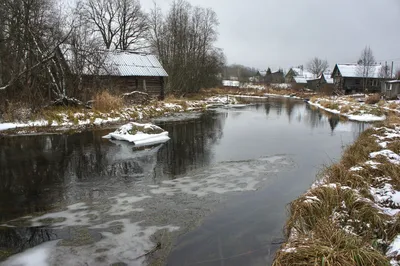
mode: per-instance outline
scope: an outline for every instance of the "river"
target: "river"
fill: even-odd
[[[19,253],[3,261],[3,265],[233,265],[269,265],[282,240],[282,231],[287,214],[287,204],[308,189],[322,168],[339,159],[345,145],[351,144],[367,126],[363,123],[349,122],[313,109],[302,101],[290,99],[270,99],[266,102],[237,109],[219,109],[197,114],[184,114],[153,121],[169,132],[171,140],[164,145],[143,149],[136,149],[130,144],[101,138],[114,129],[97,130],[71,134],[5,137],[0,140],[0,259],[11,253]]]

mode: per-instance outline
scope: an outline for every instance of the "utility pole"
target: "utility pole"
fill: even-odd
[[[386,60],[385,63],[385,67],[384,71],[385,69],[384,74],[385,75],[384,78],[389,78],[387,77],[388,73],[388,65]]]
[[[391,74],[390,78],[393,78],[393,71],[394,65],[394,61],[392,61]]]

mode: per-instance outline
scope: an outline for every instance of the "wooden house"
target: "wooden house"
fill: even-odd
[[[285,82],[288,83],[294,83],[297,81],[293,78],[296,77],[300,77],[306,80],[314,79],[318,78],[313,74],[306,70],[305,71],[303,67],[300,67],[296,68],[290,68],[290,69],[285,76]]]
[[[99,87],[110,89],[122,93],[134,91],[141,91],[147,93],[154,98],[163,99],[165,94],[165,79],[169,76],[155,55],[124,51],[100,51],[96,52],[97,63],[86,59],[82,67],[78,70],[76,66],[76,56],[77,52],[72,45],[62,45],[59,50],[61,57],[64,61],[71,75],[79,75],[83,87],[93,87],[90,89],[95,90]],[[97,82],[98,86],[93,86],[95,79]]]
[[[381,84],[381,92],[383,96],[387,99],[400,99],[400,80],[393,80],[389,81],[383,81]]]
[[[382,66],[378,65],[370,66],[369,71],[368,78],[363,73],[363,66],[356,64],[337,64],[334,69],[331,77],[333,78],[334,82],[335,89],[342,92],[346,94],[357,93],[365,93],[364,88],[365,88],[370,92],[379,92],[381,89],[381,81],[385,80],[381,76]]]

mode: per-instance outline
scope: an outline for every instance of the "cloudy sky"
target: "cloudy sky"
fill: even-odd
[[[331,66],[337,63],[349,63],[357,61],[362,49],[367,45],[371,47],[378,62],[395,61],[395,66],[400,67],[400,0],[246,0],[187,0],[194,5],[205,7],[211,7],[217,14],[220,21],[218,46],[223,49],[227,57],[228,63],[238,63],[262,69],[279,67],[286,68],[306,63],[310,58],[317,56],[328,60]],[[165,10],[169,7],[171,0],[156,0],[157,4]],[[151,0],[141,0],[142,6],[148,11],[153,5]]]

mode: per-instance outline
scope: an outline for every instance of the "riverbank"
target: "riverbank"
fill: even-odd
[[[325,169],[310,190],[291,203],[289,207],[290,213],[285,227],[286,241],[277,253],[273,265],[277,266],[284,265],[400,265],[400,134],[400,119],[396,116],[390,116],[386,122],[369,129],[362,133],[357,141],[345,150],[341,161]]]
[[[322,97],[313,96],[308,102],[309,104],[334,114],[337,114],[345,117],[350,120],[364,122],[368,122],[385,121],[387,112],[400,113],[400,101],[385,101],[380,99],[379,95],[371,95],[367,97],[363,95],[354,95],[352,96],[343,96],[339,97],[335,96],[331,97]]]
[[[55,107],[41,112],[32,116],[30,120],[24,121],[10,122],[0,123],[0,134],[28,134],[36,132],[56,132],[75,131],[83,129],[101,127],[114,125],[129,121],[147,121],[153,118],[170,115],[175,113],[204,111],[206,107],[206,102],[202,101],[176,101],[172,102],[153,102],[147,105],[137,105],[129,107],[121,107],[107,112],[96,110],[81,108]]]
[[[23,113],[22,119],[14,118],[10,118],[0,123],[0,135],[22,135],[40,133],[47,133],[74,132],[87,129],[104,127],[116,125],[131,121],[140,122],[147,122],[151,119],[186,112],[202,112],[210,108],[221,106],[230,108],[241,107],[245,104],[254,102],[265,101],[269,97],[264,95],[266,91],[252,90],[226,90],[215,89],[211,90],[204,90],[198,94],[183,98],[168,97],[163,101],[153,101],[146,104],[125,104],[119,103],[114,106],[109,106],[105,109],[97,109],[96,107],[89,109],[82,107],[53,107],[42,110],[32,114],[23,108],[13,111],[17,113]],[[105,100],[118,102],[117,97],[107,96],[111,98]]]
[[[29,113],[22,119],[10,118],[0,123],[0,135],[22,135],[40,133],[48,133],[73,132],[88,129],[118,125],[127,122],[147,122],[151,119],[185,112],[201,112],[211,108],[222,106],[230,108],[241,107],[246,104],[264,101],[269,98],[279,97],[302,100],[307,100],[310,105],[324,110],[331,113],[340,115],[350,120],[366,122],[382,121],[386,119],[385,112],[400,112],[400,103],[396,101],[387,102],[382,101],[372,104],[360,102],[356,98],[348,96],[336,97],[325,97],[312,92],[267,89],[263,90],[249,89],[209,89],[183,98],[167,97],[166,101],[153,101],[146,104],[133,105],[129,104],[110,105],[106,110],[95,108],[91,109],[71,107],[53,107],[42,110],[33,114],[23,109],[15,111],[19,113]]]

